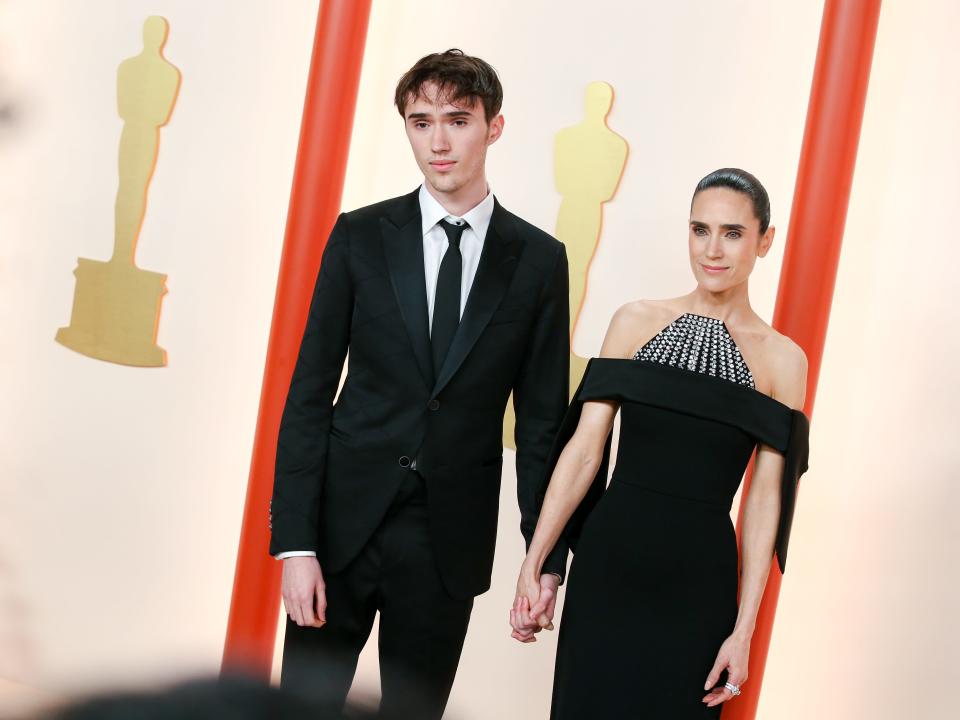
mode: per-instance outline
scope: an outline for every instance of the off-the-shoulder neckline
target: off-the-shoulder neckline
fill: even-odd
[[[797,412],[803,414],[803,410],[792,408],[781,401],[753,387],[743,385],[693,371],[685,368],[629,358],[613,358],[594,356],[589,359],[588,368],[595,361],[619,363],[665,371],[669,373],[684,373],[690,376],[702,378],[707,381],[722,382],[726,386],[737,391],[749,393],[763,401],[768,401],[791,413]]]

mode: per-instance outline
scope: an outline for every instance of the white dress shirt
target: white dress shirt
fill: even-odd
[[[432,329],[436,288],[441,260],[450,245],[445,231],[439,224],[440,220],[445,220],[455,225],[468,224],[460,239],[460,247],[462,258],[462,274],[460,308],[461,318],[479,265],[480,258],[494,208],[494,196],[489,191],[481,202],[462,216],[451,215],[422,184],[418,196],[421,214],[424,267],[429,324]],[[279,560],[296,556],[316,556],[315,551],[286,551],[274,556]]]
[[[478,268],[482,250],[494,207],[493,193],[488,193],[485,199],[461,217],[451,215],[433,196],[425,187],[421,186],[419,196],[422,222],[424,266],[429,323],[432,328],[436,288],[441,261],[449,246],[448,236],[439,222],[445,220],[454,225],[462,225],[465,221],[468,226],[463,232],[460,241],[460,248],[462,256],[462,273],[460,311],[461,318]]]

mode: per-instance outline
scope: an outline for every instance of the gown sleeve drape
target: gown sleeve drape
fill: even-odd
[[[589,361],[583,378],[567,411],[551,451],[547,466],[548,477],[552,474],[563,449],[572,437],[578,425],[584,403],[595,400],[644,403],[737,426],[756,440],[773,448],[785,456],[781,479],[781,507],[775,543],[775,553],[782,573],[785,569],[791,527],[795,510],[799,479],[808,468],[809,444],[809,422],[805,414],[753,389],[674,367],[634,360],[594,358]],[[607,437],[600,466],[584,497],[565,527],[563,535],[574,553],[584,523],[606,489],[610,463],[611,439]]]

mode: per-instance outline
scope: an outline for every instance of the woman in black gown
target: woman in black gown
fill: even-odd
[[[783,569],[797,480],[806,467],[808,423],[801,411],[806,385],[806,357],[799,347],[766,324],[750,307],[747,282],[757,259],[766,255],[774,238],[767,194],[756,178],[740,169],[721,169],[702,179],[693,195],[689,224],[689,255],[697,286],[689,295],[666,301],[639,301],[624,306],[614,315],[599,357],[591,360],[554,448],[553,471],[537,527],[520,573],[511,621],[516,639],[529,642],[548,621],[550,599],[540,593],[541,563],[562,533],[574,550],[558,645],[551,717],[555,720],[642,718],[669,720],[713,718],[746,680],[750,641],[774,551]],[[756,462],[744,509],[742,558],[728,513],[754,449]],[[608,488],[606,484],[611,428],[618,408],[622,414],[616,467]]]

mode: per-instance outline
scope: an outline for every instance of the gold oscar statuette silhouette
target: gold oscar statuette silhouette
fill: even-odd
[[[557,220],[555,235],[565,245],[569,264],[571,322],[570,331],[572,340],[585,297],[590,264],[598,245],[602,227],[602,206],[612,198],[616,192],[627,160],[628,146],[626,140],[611,130],[605,123],[615,97],[611,84],[599,81],[590,83],[586,88],[583,122],[557,132],[554,147],[554,174],[556,187],[562,198]],[[570,393],[575,392],[585,370],[587,359],[570,352]],[[504,425],[504,446],[514,448],[515,418],[511,402],[508,407]]]
[[[151,15],[143,25],[143,52],[120,63],[117,80],[118,113],[124,122],[119,146],[119,185],[115,206],[115,232],[113,256],[106,262],[79,257],[75,272],[76,284],[70,326],[58,329],[56,340],[67,347],[94,358],[134,366],[162,366],[166,364],[166,352],[156,344],[161,301],[165,291],[166,275],[137,268],[134,260],[137,241],[145,214],[148,187],[157,161],[160,128],[169,121],[180,87],[181,73],[161,55],[169,30],[167,19]]]

